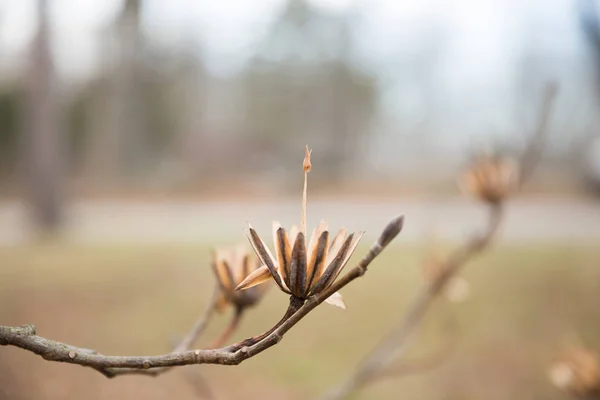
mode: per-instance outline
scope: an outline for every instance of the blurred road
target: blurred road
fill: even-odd
[[[67,209],[67,221],[63,234],[65,240],[80,243],[222,243],[234,240],[244,240],[243,231],[248,221],[270,241],[270,223],[276,218],[287,227],[300,221],[300,202],[288,200],[268,202],[243,202],[225,201],[215,202],[167,201],[156,202],[110,201],[73,202]],[[401,214],[406,215],[405,228],[400,242],[420,242],[434,235],[440,238],[459,239],[481,226],[486,210],[478,204],[457,198],[440,200],[356,201],[309,201],[308,224],[310,229],[324,216],[333,228],[344,226],[351,230],[366,230],[366,239],[373,240],[392,217]],[[518,199],[508,203],[507,216],[502,231],[502,241],[507,242],[555,242],[599,243],[600,239],[600,202],[566,199]],[[2,202],[0,206],[0,244],[26,243],[33,238],[25,206],[18,202]]]

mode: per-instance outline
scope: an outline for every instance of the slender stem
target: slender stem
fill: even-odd
[[[237,329],[242,318],[245,308],[241,307],[236,307],[235,311],[229,324],[219,337],[208,347],[213,348],[218,348],[228,341],[231,336]]]
[[[301,231],[306,237],[306,225],[307,193],[307,178],[308,172],[304,172],[304,183],[303,190],[302,205],[301,226]]]
[[[354,391],[377,378],[382,371],[403,355],[411,341],[412,336],[428,310],[434,299],[442,290],[448,281],[471,257],[485,249],[495,235],[502,219],[503,208],[500,202],[490,205],[490,214],[486,231],[480,234],[476,235],[463,246],[456,250],[447,261],[443,273],[435,281],[423,287],[409,305],[406,313],[397,324],[397,328],[391,331],[347,379],[325,396],[326,400],[337,400],[345,398]]]
[[[306,238],[306,220],[307,198],[307,185],[308,173],[311,169],[310,155],[311,151],[310,152],[307,145],[306,147],[305,157],[303,162],[304,180],[303,192],[302,203],[301,230]]]
[[[204,330],[211,319],[214,313],[219,296],[220,290],[218,285],[213,292],[211,300],[208,304],[201,316],[194,325],[190,331],[181,341],[174,349],[173,352],[179,352],[187,350],[191,348],[200,335]]]
[[[226,348],[229,351],[234,352],[244,347],[249,347],[254,345],[260,342],[273,333],[287,321],[304,305],[305,301],[294,296],[290,296],[290,300],[289,305],[283,317],[270,329],[261,335],[249,338],[237,343],[231,345]]]

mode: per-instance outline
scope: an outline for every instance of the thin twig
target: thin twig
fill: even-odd
[[[236,365],[264,351],[277,344],[287,332],[316,307],[336,292],[357,278],[365,274],[368,266],[398,234],[402,229],[403,217],[399,217],[392,220],[386,227],[378,240],[356,267],[351,270],[325,290],[307,300],[301,307],[274,330],[256,343],[233,350],[227,348],[215,349],[191,350],[152,356],[107,356],[94,351],[51,340],[37,335],[34,325],[16,326],[0,326],[0,345],[7,346],[14,346],[38,355],[48,361],[68,363],[93,368],[109,378],[116,375],[112,372],[115,368],[120,369],[125,368],[145,371],[166,367],[205,364]]]
[[[325,397],[327,400],[342,399],[366,384],[384,375],[382,372],[401,356],[406,351],[412,334],[416,330],[436,296],[441,293],[445,284],[468,259],[485,249],[490,242],[498,229],[502,214],[502,206],[498,203],[491,206],[491,210],[488,227],[484,233],[476,235],[465,245],[458,249],[447,259],[445,271],[429,284],[425,285],[409,305],[407,311],[396,324],[396,328],[391,331],[346,380]]]
[[[238,350],[244,347],[249,347],[254,345],[265,339],[267,337],[274,332],[295,313],[304,305],[304,300],[291,296],[289,304],[287,309],[280,321],[275,324],[272,328],[260,335],[248,338],[240,342],[232,344],[227,347],[227,350],[233,352]]]
[[[193,345],[204,330],[213,316],[220,294],[220,288],[217,286],[214,290],[211,300],[206,307],[201,317],[197,321],[193,327],[190,331],[181,341],[174,349],[173,352],[179,352],[189,350]]]
[[[241,320],[245,310],[245,308],[238,307],[235,310],[231,320],[227,327],[222,333],[209,347],[212,348],[218,348],[224,345],[228,341],[232,334],[236,331],[239,326]]]
[[[423,287],[409,305],[407,311],[394,326],[396,326],[367,356],[350,376],[324,397],[328,400],[339,400],[345,398],[363,386],[389,374],[387,370],[406,352],[414,333],[424,317],[436,296],[440,294],[448,281],[474,256],[480,253],[490,245],[498,230],[504,214],[502,202],[489,202],[489,216],[486,230],[482,233],[475,235],[462,246],[455,250],[445,262],[442,269],[442,273],[433,281]],[[520,163],[520,172],[519,189],[526,182],[539,162],[542,146],[547,134],[547,128],[552,108],[553,101],[557,92],[557,86],[553,83],[548,83],[544,89],[541,109],[537,128],[522,156]]]

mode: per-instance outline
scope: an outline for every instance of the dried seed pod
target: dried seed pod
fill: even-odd
[[[494,204],[498,203],[504,200],[517,188],[518,180],[518,164],[507,158],[496,155],[482,155],[477,157],[471,165],[462,175],[459,179],[459,186],[464,193],[469,195],[474,196],[483,201]]]
[[[305,176],[302,204],[301,230],[293,226],[289,233],[277,222],[273,222],[273,232],[275,257],[253,227],[249,226],[248,238],[263,266],[247,276],[237,287],[238,290],[246,290],[262,283],[272,278],[283,292],[290,294],[299,299],[306,299],[311,296],[319,293],[331,286],[349,260],[361,239],[363,232],[348,234],[345,228],[341,229],[331,241],[327,224],[324,220],[314,229],[309,241],[305,232],[306,220],[306,193],[307,175],[311,168],[310,153],[307,146],[303,163],[303,169]],[[338,292],[325,301],[330,304],[345,308],[342,297]]]
[[[251,290],[242,292],[236,291],[236,288],[245,277],[257,270],[260,266],[257,260],[248,253],[244,246],[238,246],[234,247],[223,247],[213,250],[212,268],[221,290],[216,306],[217,311],[223,312],[230,304],[239,309],[249,307],[255,305],[261,298],[268,287],[267,285],[254,288]]]

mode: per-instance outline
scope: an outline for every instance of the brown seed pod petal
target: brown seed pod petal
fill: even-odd
[[[307,275],[309,279],[308,287],[310,291],[314,286],[322,274],[326,266],[326,262],[329,248],[329,232],[322,232],[315,246],[311,251],[311,255],[307,269]]]
[[[259,268],[255,270],[251,273],[237,286],[235,290],[241,290],[248,289],[255,286],[265,282],[272,278],[272,275],[268,267],[263,265]]]
[[[233,275],[231,270],[228,264],[220,251],[216,251],[213,256],[213,261],[211,264],[214,273],[222,289],[228,291],[232,291],[235,285]]]
[[[282,291],[289,293],[289,290],[283,281],[280,275],[276,266],[274,258],[262,240],[253,228],[250,225],[248,236],[249,240],[261,262],[269,269],[273,278]]]
[[[293,295],[300,298],[304,298],[306,294],[307,283],[306,268],[307,264],[306,243],[304,234],[300,232],[297,237],[292,252],[292,257],[290,273],[290,289]]]
[[[347,232],[346,228],[341,228],[331,242],[326,262],[326,266],[330,264],[338,253],[342,246],[347,236]]]
[[[280,227],[276,230],[275,241],[275,245],[277,257],[278,266],[278,270],[288,288],[290,287],[290,273],[291,263],[292,249],[286,232],[284,228]]]
[[[343,262],[350,248],[350,246],[354,237],[354,234],[350,234],[346,239],[338,253],[333,260],[327,267],[322,275],[317,282],[313,288],[310,293],[311,295],[318,293],[323,290],[331,284],[337,275],[337,274],[342,267],[343,266]]]

